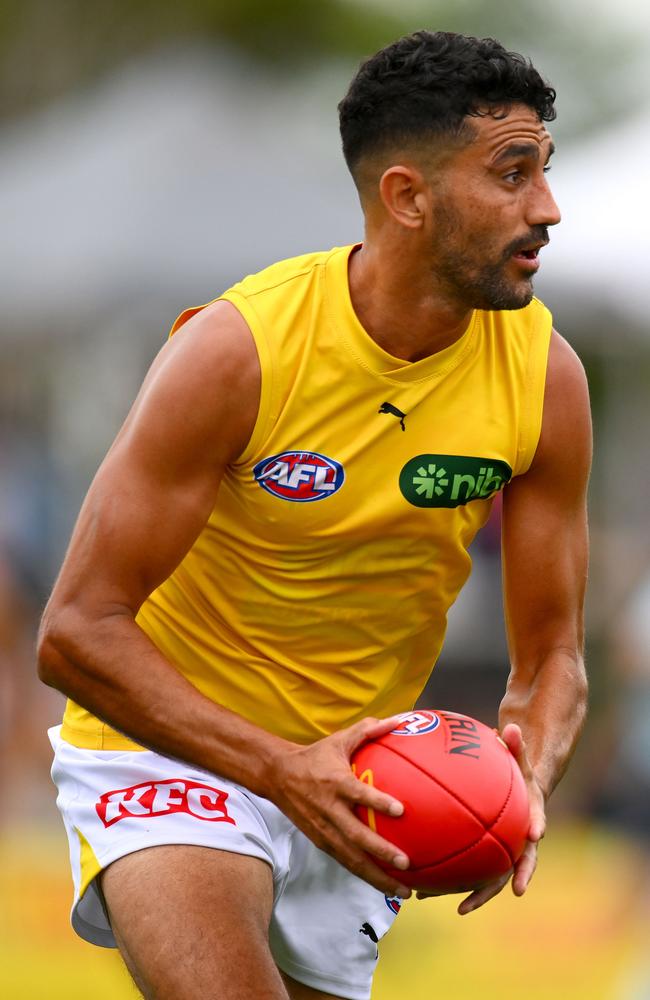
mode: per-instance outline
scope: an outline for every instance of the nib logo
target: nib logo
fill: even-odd
[[[468,456],[438,455],[419,455],[408,461],[399,475],[399,487],[406,500],[414,506],[422,507],[454,508],[474,500],[487,500],[500,490],[511,479],[512,471],[508,464],[500,460]]]
[[[415,492],[430,501],[433,497],[434,493],[438,496],[442,496],[445,492],[444,487],[448,486],[449,482],[444,468],[437,467],[435,463],[429,463],[426,467],[422,466],[417,469],[418,475],[413,477],[412,483],[416,487]]]

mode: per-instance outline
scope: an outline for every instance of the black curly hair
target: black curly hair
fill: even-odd
[[[421,30],[399,39],[363,62],[338,108],[344,157],[355,179],[357,165],[365,156],[422,141],[445,138],[449,144],[470,142],[473,132],[467,118],[505,110],[514,102],[521,102],[535,111],[542,122],[555,119],[555,90],[545,82],[529,60],[517,53],[508,51],[496,39],[481,39],[456,33]]]

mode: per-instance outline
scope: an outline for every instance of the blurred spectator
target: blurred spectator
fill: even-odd
[[[50,751],[45,731],[60,715],[60,696],[36,683],[33,650],[38,617],[38,605],[29,588],[25,584],[6,550],[0,547],[0,786],[3,790],[0,807],[0,827],[6,822],[12,825],[21,817],[42,815],[47,804],[47,814],[51,812],[51,792],[43,794],[48,782]]]
[[[31,669],[30,660],[29,620],[33,617],[25,594],[19,584],[14,570],[5,553],[0,550],[0,779],[5,788],[5,772],[10,768],[17,745],[23,742],[20,733],[26,714]],[[7,797],[3,796],[2,802],[7,802]]]
[[[624,608],[614,634],[614,661],[617,670],[611,711],[607,724],[609,735],[603,746],[603,770],[595,769],[604,775],[602,786],[595,794],[595,813],[599,819],[630,836],[640,848],[640,859],[631,904],[641,910],[639,924],[647,928],[650,917],[650,570],[648,568]],[[645,940],[640,942],[616,994],[616,1000],[648,1000],[650,996],[650,955]]]
[[[609,763],[606,768],[603,786],[597,797],[596,809],[601,818],[639,839],[650,849],[650,571],[648,571],[634,591],[615,629],[614,647],[617,675],[614,679],[617,695],[613,702],[612,731]]]

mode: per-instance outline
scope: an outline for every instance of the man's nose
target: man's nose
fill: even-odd
[[[541,225],[550,226],[557,225],[561,220],[561,213],[557,204],[553,196],[549,184],[544,175],[535,187],[533,196],[530,205],[528,222],[532,225]]]

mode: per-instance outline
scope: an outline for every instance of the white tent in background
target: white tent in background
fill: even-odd
[[[554,158],[556,162],[550,175],[551,186],[563,213],[563,221],[551,234],[551,245],[543,253],[540,287],[541,298],[546,287],[564,296],[572,296],[580,302],[589,298],[596,308],[604,306],[613,314],[617,314],[648,334],[648,285],[650,281],[650,199],[647,193],[647,164],[650,159],[650,108],[567,151],[561,147]]]
[[[338,149],[335,95],[326,107],[320,89],[309,90],[297,80],[286,86],[217,49],[144,60],[101,85],[5,131],[0,150],[0,229],[5,248],[0,284],[5,325],[32,326],[46,320],[56,327],[81,313],[86,317],[116,305],[162,295],[178,304],[195,294],[216,295],[225,282],[280,258],[359,236],[361,228],[358,205]]]
[[[0,149],[0,238],[4,244],[0,283],[4,332],[47,327],[54,332],[82,324],[118,305],[162,297],[176,304],[217,293],[224,284],[277,258],[358,239],[363,229],[356,196],[339,152],[335,105],[341,89],[340,74],[281,83],[220,50],[210,49],[145,59],[94,88],[6,129]],[[564,223],[552,233],[552,244],[544,253],[539,289],[541,297],[571,296],[606,304],[635,323],[645,315],[645,289],[648,279],[648,209],[641,182],[650,147],[648,114],[569,150],[560,150],[551,180],[564,212]]]

